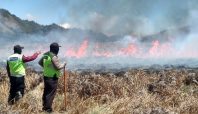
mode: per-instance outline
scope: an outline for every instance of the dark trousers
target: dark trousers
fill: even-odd
[[[58,78],[52,78],[44,77],[44,90],[42,99],[43,101],[43,110],[50,110],[48,111],[52,110],[52,104],[56,93],[58,81]]]
[[[18,101],[24,94],[25,85],[24,80],[24,76],[20,77],[15,77],[11,76],[9,77],[10,81],[10,88],[8,100],[8,103],[12,105],[13,103],[14,105],[14,102]]]

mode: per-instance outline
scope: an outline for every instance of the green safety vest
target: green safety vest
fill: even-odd
[[[20,77],[25,76],[26,72],[25,74],[25,65],[22,59],[22,55],[20,54],[14,54],[10,56],[9,56],[7,61],[9,66],[10,71],[10,75],[16,77]]]
[[[52,56],[53,58],[52,53],[48,52],[49,53],[44,54],[43,59],[43,69],[44,67],[43,71],[44,69],[43,73],[45,77],[59,77],[60,75],[60,70],[56,69],[53,64],[52,61]]]

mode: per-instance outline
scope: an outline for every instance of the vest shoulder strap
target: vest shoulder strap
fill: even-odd
[[[20,59],[22,60],[23,55],[21,54],[12,54],[12,55],[8,57],[7,61],[14,61],[16,58],[17,60]]]

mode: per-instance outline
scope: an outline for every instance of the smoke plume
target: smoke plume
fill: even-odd
[[[190,64],[191,63],[181,61],[181,63],[178,63],[178,60],[183,59],[187,60],[192,59],[198,59],[198,45],[196,44],[198,35],[197,31],[198,31],[197,25],[198,13],[197,1],[173,0],[168,0],[164,1],[158,0],[120,0],[116,1],[112,0],[97,0],[93,3],[91,0],[77,1],[69,0],[67,1],[59,1],[56,5],[62,6],[62,10],[67,10],[67,15],[60,17],[60,23],[65,23],[64,20],[65,16],[69,16],[69,20],[67,22],[72,28],[68,28],[64,30],[60,30],[48,27],[47,31],[44,35],[39,32],[27,33],[21,27],[20,23],[10,16],[5,18],[5,14],[0,16],[0,24],[1,32],[0,43],[3,47],[0,52],[4,54],[0,56],[6,61],[6,57],[13,53],[13,45],[18,44],[25,46],[24,54],[29,55],[35,51],[40,50],[44,52],[48,51],[50,43],[57,42],[63,47],[61,47],[59,56],[63,59],[69,61],[70,66],[78,64],[92,64],[97,63],[104,64],[109,63],[134,64],[146,65],[151,64],[173,64],[174,62],[180,64]],[[42,25],[33,27],[43,27]],[[30,20],[25,22],[30,23]]]

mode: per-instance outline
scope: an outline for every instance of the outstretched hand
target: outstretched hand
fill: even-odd
[[[41,54],[41,51],[39,51],[35,52],[39,55]]]

